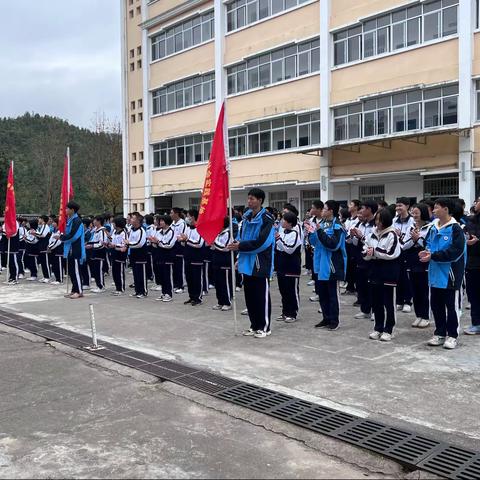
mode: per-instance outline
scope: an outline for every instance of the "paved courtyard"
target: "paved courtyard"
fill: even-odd
[[[85,333],[89,333],[89,303],[94,304],[99,336],[122,345],[212,370],[237,379],[271,388],[345,411],[422,432],[435,438],[460,444],[467,448],[480,450],[480,432],[478,416],[480,409],[479,373],[480,369],[480,337],[461,336],[459,348],[453,351],[428,348],[426,342],[432,334],[433,329],[420,330],[411,328],[413,314],[400,313],[393,343],[383,343],[367,339],[372,327],[370,320],[356,320],[352,317],[358,310],[352,307],[354,296],[341,296],[341,325],[338,331],[332,332],[313,328],[319,319],[318,304],[310,302],[311,288],[306,286],[308,277],[301,278],[301,310],[299,320],[293,324],[273,321],[273,334],[264,340],[235,335],[232,312],[215,312],[210,308],[216,303],[214,290],[199,307],[183,306],[187,294],[175,295],[174,303],[155,302],[156,292],[151,292],[148,299],[89,294],[82,300],[74,301],[63,298],[64,288],[41,284],[25,282],[15,287],[0,286],[0,304],[3,309],[18,312]],[[279,295],[275,279],[272,284],[273,319],[281,312]],[[238,315],[238,333],[248,326],[248,318]],[[243,292],[238,293],[238,311],[244,308]],[[468,310],[463,316],[463,324],[468,323]]]

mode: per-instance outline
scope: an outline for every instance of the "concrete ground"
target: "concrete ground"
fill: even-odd
[[[211,291],[204,304],[197,307],[183,306],[186,295],[176,295],[172,303],[155,302],[156,292],[151,292],[148,299],[89,294],[82,300],[73,301],[63,298],[64,288],[24,281],[16,287],[0,286],[0,303],[1,307],[86,333],[89,329],[88,303],[94,304],[99,336],[125,346],[212,370],[234,378],[268,387],[362,416],[421,432],[441,440],[453,442],[480,451],[480,431],[478,417],[480,409],[479,369],[480,365],[480,337],[460,336],[460,347],[453,351],[425,346],[434,329],[420,330],[411,328],[413,314],[400,313],[393,343],[384,343],[367,339],[372,327],[370,320],[354,320],[353,316],[358,310],[352,307],[354,296],[341,296],[341,323],[339,331],[332,332],[312,328],[319,321],[318,304],[309,302],[312,288],[305,285],[308,277],[301,278],[301,309],[299,321],[294,324],[273,321],[273,334],[264,340],[235,335],[231,312],[212,311],[211,307],[216,303],[215,292]],[[280,301],[275,279],[272,284],[273,319],[280,313]],[[248,326],[248,318],[238,315],[238,332]],[[238,296],[239,312],[244,306],[243,295],[241,291]],[[463,324],[468,324],[468,310],[463,317]]]
[[[405,474],[398,465],[336,441],[319,437],[304,430],[169,383],[159,383],[155,378],[55,343],[45,343],[38,337],[2,326],[0,330],[0,357],[2,361],[0,372],[0,478],[403,478]],[[411,474],[410,478],[419,478],[418,472]]]

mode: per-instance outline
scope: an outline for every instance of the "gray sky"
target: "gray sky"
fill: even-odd
[[[0,0],[1,7],[0,22],[0,117],[17,117],[26,111],[57,116],[79,126],[91,128],[95,112],[104,112],[110,120],[120,120],[121,106],[120,0]]]

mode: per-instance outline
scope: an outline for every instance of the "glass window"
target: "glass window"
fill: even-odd
[[[442,32],[443,36],[451,35],[457,33],[457,5],[443,10]]]
[[[269,84],[271,83],[270,74],[270,63],[262,65],[259,68],[259,80],[260,86],[264,86]]]
[[[448,97],[443,99],[443,125],[454,124],[458,122],[457,115],[457,107],[458,97]]]
[[[335,65],[339,65],[343,64],[347,62],[346,51],[346,41],[339,41],[341,42],[336,42],[334,46],[334,63]]]
[[[297,127],[295,126],[293,127],[289,127],[285,128],[285,147],[286,149],[290,148],[294,148],[297,147]]]
[[[407,46],[417,45],[420,41],[420,18],[416,18],[409,20],[407,23]]]
[[[361,38],[360,36],[356,36],[348,39],[348,61],[351,62],[360,59],[361,51],[361,46],[360,44]]]
[[[440,16],[440,12],[435,12],[424,16],[424,41],[428,41],[433,40],[439,38],[440,34],[439,23]]]
[[[372,111],[373,112],[368,112],[364,114],[364,136],[366,137],[375,135],[375,120],[376,112]]]
[[[357,138],[361,137],[361,116],[360,114],[356,114],[354,115],[350,115],[348,118],[348,138],[350,139]]]
[[[405,106],[401,106],[399,107],[395,107],[392,109],[393,129],[394,132],[400,132],[405,131]]]
[[[436,127],[440,125],[440,101],[438,100],[431,101],[425,102],[424,107],[424,124],[425,128]]]
[[[400,23],[398,24],[394,24],[393,27],[393,48],[394,50],[403,48],[406,46],[405,39],[405,23]]]
[[[377,32],[377,54],[381,54],[389,51],[389,39],[390,35],[389,34],[390,29],[391,28],[388,27],[384,28],[380,28]]]
[[[369,32],[364,35],[364,57],[367,58],[375,55],[375,41],[376,33],[375,31],[373,32]]]
[[[345,140],[347,137],[347,119],[348,118],[345,117],[341,118],[336,118],[334,124],[334,130],[335,140],[338,141]]]
[[[420,109],[420,104],[411,104],[407,106],[408,123],[407,121],[408,130],[414,130],[419,129],[421,128]]]
[[[390,132],[389,126],[390,110],[388,109],[382,109],[384,110],[379,110],[377,113],[377,134],[380,135],[384,135]]]

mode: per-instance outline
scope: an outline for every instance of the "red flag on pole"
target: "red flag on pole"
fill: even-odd
[[[206,174],[199,211],[199,217],[197,223],[197,230],[207,243],[211,244],[222,230],[224,225],[224,219],[227,214],[227,203],[229,195],[227,166],[225,146],[225,118],[224,114],[225,106],[223,103],[219,116],[213,141],[212,149]]]
[[[7,184],[6,200],[4,218],[4,228],[7,238],[11,238],[11,237],[16,235],[17,231],[16,212],[16,205],[14,187],[13,162],[11,162],[8,175]]]
[[[61,233],[65,233],[66,227],[66,214],[65,209],[67,204],[73,197],[73,191],[70,173],[70,160],[69,147],[66,154],[64,158],[64,167],[62,183],[61,191],[59,216],[58,223],[58,229]]]

